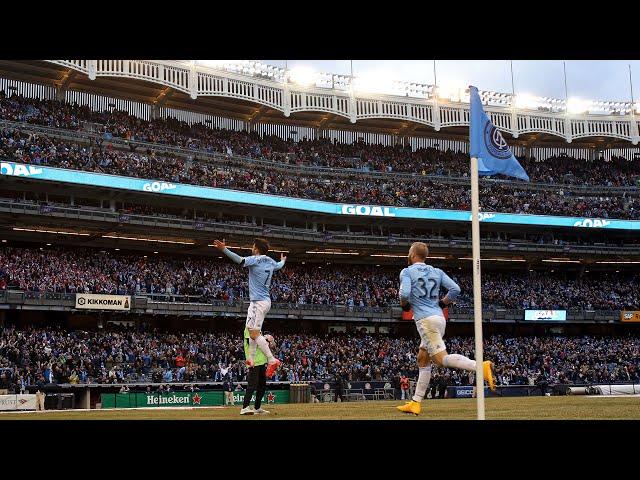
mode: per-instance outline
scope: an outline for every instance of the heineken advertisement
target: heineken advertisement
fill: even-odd
[[[264,396],[263,401],[265,403],[272,404],[285,403],[289,403],[290,394],[289,390],[267,390]],[[244,400],[245,392],[244,391],[240,392],[234,392],[234,403],[242,403]],[[251,402],[255,402],[255,392],[251,398]]]
[[[197,391],[195,392],[155,393],[130,393],[126,394],[102,393],[101,398],[102,408],[130,408],[153,407],[187,407],[210,406],[219,406],[224,405],[224,396],[223,391]],[[278,403],[289,403],[289,390],[268,390],[265,394],[263,402],[271,404]],[[244,400],[244,391],[240,392],[234,392],[234,403],[239,404]],[[255,401],[255,393],[252,400]]]

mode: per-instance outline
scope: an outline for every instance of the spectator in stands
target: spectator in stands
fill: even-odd
[[[87,381],[106,382],[107,372],[104,365],[108,357],[118,359],[120,350],[131,353],[123,356],[118,366],[118,383],[138,382],[144,367],[141,357],[147,354],[151,364],[158,365],[175,356],[167,354],[177,348],[189,353],[194,369],[181,383],[211,380],[218,364],[224,362],[239,382],[244,380],[245,371],[242,360],[233,360],[243,339],[230,332],[183,332],[179,334],[165,333],[151,329],[147,331],[115,326],[95,331],[66,330],[50,326],[44,328],[28,327],[22,330],[11,327],[0,328],[0,380],[6,383],[8,369],[26,384],[42,389],[47,383],[43,375],[46,366],[65,357],[64,367],[56,376],[56,383],[65,383],[69,381],[64,371],[78,371],[79,365],[87,371]],[[495,360],[498,383],[527,385],[534,377],[538,386],[543,379],[549,385],[576,383],[640,383],[640,342],[637,336],[611,337],[526,336],[520,337],[491,335],[484,338],[485,355]],[[387,382],[402,373],[410,378],[416,377],[414,338],[392,337],[359,333],[314,335],[309,333],[291,333],[279,336],[279,354],[288,367],[287,373],[301,381],[328,381],[342,377],[351,381],[370,381],[376,375]],[[473,337],[448,337],[450,348],[472,357],[474,349]],[[447,382],[451,385],[474,385],[474,377],[452,373]],[[438,369],[434,369],[431,386],[438,385]],[[48,340],[49,349],[42,348]]]
[[[44,251],[18,248],[0,247],[0,277],[8,278],[15,288],[33,292],[80,292],[146,295],[190,295],[204,302],[231,296],[240,301],[248,296],[246,282],[239,271],[222,262],[205,258],[175,258],[158,256],[151,259],[145,259],[136,254],[123,254],[91,250],[52,248]],[[511,272],[507,274],[488,272],[483,275],[483,298],[487,307],[521,309],[563,309],[576,308],[605,310],[640,309],[640,274],[590,274],[585,272],[579,277],[561,273]],[[353,305],[357,308],[386,308],[397,304],[397,266],[383,267],[344,265],[333,265],[329,271],[314,266],[291,263],[274,280],[272,286],[272,302],[299,305],[313,304],[336,305]],[[472,306],[472,290],[471,277],[466,274],[455,276],[463,291],[457,306]],[[146,352],[143,356],[145,375],[150,373],[149,356]],[[186,375],[186,361],[183,353],[175,357],[185,368],[180,375]],[[105,358],[105,365],[108,372],[115,366],[113,358]],[[123,372],[115,367],[109,374],[111,381]],[[213,376],[216,381],[221,381],[224,375],[214,370]],[[45,343],[45,354],[51,348]],[[608,289],[600,288],[604,281]],[[160,377],[170,366],[165,366]]]
[[[9,383],[10,378],[9,373],[7,370],[0,370],[0,395],[4,395],[7,394]]]
[[[36,387],[41,391],[44,391],[45,387],[47,383],[43,374],[40,374],[37,379],[36,383]]]
[[[105,150],[99,143],[95,147],[11,128],[0,129],[0,155],[19,162],[150,178],[154,179],[335,201],[342,203],[361,203],[438,208],[469,209],[468,185],[441,182],[443,176],[468,176],[468,156],[461,152],[431,148],[414,150],[401,146],[366,145],[362,142],[346,145],[322,140],[284,141],[275,137],[261,137],[254,133],[210,129],[203,125],[188,125],[170,118],[146,122],[122,112],[93,112],[86,108],[48,101],[34,100],[14,95],[0,99],[0,118],[76,130],[80,127],[80,119],[103,122],[105,132],[111,137],[126,139],[129,143],[126,151],[114,148],[111,142]],[[571,190],[565,185],[598,184],[604,187],[637,187],[640,170],[640,161],[614,157],[607,161],[592,161],[560,155],[541,161],[534,158],[519,159],[534,182],[548,182],[558,184],[546,191],[534,192],[517,183],[481,182],[481,203],[485,209],[519,213],[568,214],[583,217],[618,218],[640,218],[639,198],[621,191],[604,194],[588,190]],[[169,154],[157,154],[165,143],[190,151],[199,150],[204,154],[219,153],[215,165]],[[282,165],[278,169],[251,161],[251,168],[247,170],[247,159],[231,158],[238,154]],[[297,166],[307,166],[352,169],[329,173],[319,170],[291,171]],[[136,152],[134,139],[156,142],[157,148]],[[397,172],[412,173],[412,177],[396,177]],[[424,165],[419,175],[415,174],[415,164]],[[378,172],[374,175],[364,175],[363,172]]]

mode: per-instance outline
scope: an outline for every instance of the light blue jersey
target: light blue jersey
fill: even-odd
[[[415,321],[435,315],[443,316],[442,310],[438,305],[440,297],[440,288],[443,287],[449,291],[447,295],[450,300],[454,300],[460,292],[460,287],[448,276],[440,269],[418,262],[402,270],[400,274],[400,298],[410,303],[412,307]]]
[[[277,262],[269,256],[263,255],[254,255],[243,258],[244,262],[243,265],[249,269],[249,296],[251,301],[270,300],[270,295],[269,290],[272,278],[274,272],[280,269],[284,266],[284,261]]]
[[[263,255],[254,255],[246,257],[242,257],[226,248],[221,251],[234,262],[249,268],[249,293],[250,301],[270,300],[270,295],[269,290],[272,278],[274,272],[282,268],[285,264],[284,260],[277,262],[270,257]]]

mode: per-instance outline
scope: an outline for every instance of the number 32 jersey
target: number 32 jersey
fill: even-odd
[[[249,296],[251,301],[270,300],[270,295],[269,290],[272,278],[274,272],[285,266],[283,261],[277,262],[267,255],[255,255],[253,256],[244,257],[243,265],[249,269]]]
[[[443,287],[448,290],[448,296],[450,300],[454,300],[460,292],[460,287],[447,275],[442,270],[420,262],[403,269],[400,274],[400,290],[399,294],[401,299],[407,301],[411,304],[414,314],[414,319],[418,320],[436,315],[443,316],[442,310],[438,304],[440,297],[440,288]]]

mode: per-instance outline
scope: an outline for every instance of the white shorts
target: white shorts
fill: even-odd
[[[271,300],[260,300],[258,301],[251,301],[249,305],[246,322],[246,327],[250,330],[261,330],[265,318],[271,307]]]
[[[446,350],[443,338],[446,326],[446,321],[442,316],[434,315],[416,321],[416,326],[421,339],[420,348],[426,349],[430,357]]]

